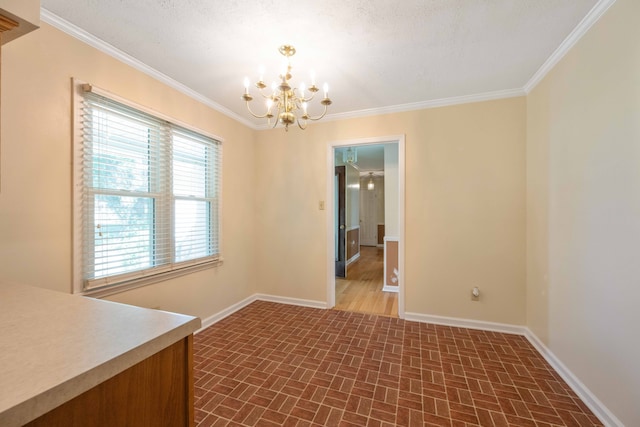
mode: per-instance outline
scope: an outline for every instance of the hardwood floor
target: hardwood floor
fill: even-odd
[[[368,313],[394,317],[398,317],[398,293],[382,292],[383,282],[383,248],[363,246],[360,249],[360,259],[347,266],[347,279],[336,278],[336,310]]]

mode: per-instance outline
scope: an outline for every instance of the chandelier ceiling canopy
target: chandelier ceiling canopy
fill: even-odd
[[[263,71],[261,67],[259,79],[255,84],[260,96],[265,100],[266,113],[262,114],[257,114],[252,111],[250,105],[253,98],[249,91],[250,83],[249,77],[245,77],[244,83],[245,91],[242,97],[250,114],[257,118],[266,118],[269,126],[275,127],[280,123],[288,131],[288,126],[296,123],[300,129],[305,129],[309,120],[313,121],[319,120],[325,116],[328,107],[332,102],[328,95],[328,84],[324,82],[323,91],[324,95],[319,103],[324,107],[322,113],[315,117],[311,116],[308,111],[308,105],[314,98],[319,89],[315,84],[315,75],[311,71],[311,84],[307,89],[303,81],[298,88],[292,86],[291,81],[292,76],[290,58],[297,52],[292,45],[284,45],[279,48],[279,52],[286,58],[286,62],[278,78],[278,82],[272,82],[270,93],[266,91],[267,86],[264,81]],[[305,88],[309,93],[307,97],[305,93]]]

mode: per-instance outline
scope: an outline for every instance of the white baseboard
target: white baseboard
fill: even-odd
[[[600,420],[606,427],[624,427],[623,423],[577,378],[531,330],[525,327],[524,330],[524,335],[527,339],[572,389],[589,408]]]
[[[466,319],[432,315],[428,315],[417,313],[405,312],[405,320],[415,321],[425,323],[431,323],[440,325],[491,331],[513,334],[524,335],[525,333],[525,327],[521,326],[493,322],[489,322]]]
[[[524,326],[465,319],[406,312],[405,315],[405,320],[449,326],[492,331],[506,333],[521,335],[525,337],[582,400],[602,423],[608,427],[624,427],[624,425],[552,352],[542,342],[530,329]]]
[[[250,304],[256,300],[256,294],[251,296],[244,299],[239,302],[232,305],[217,313],[202,320],[202,324],[201,328],[195,331],[195,335],[208,327],[227,317],[232,314]]]
[[[530,329],[524,326],[449,317],[406,312],[405,320],[449,326],[498,332],[521,335],[525,337],[600,420],[606,427],[624,427],[623,423],[559,360]],[[196,334],[257,300],[322,309],[328,308],[326,302],[262,294],[254,294],[203,320],[201,328],[195,332]]]
[[[399,291],[399,286],[393,286],[387,285],[385,284],[382,289],[383,292],[391,292],[398,293]]]
[[[326,309],[328,305],[323,301],[319,301],[302,299],[286,297],[264,294],[254,294],[253,297],[257,300],[279,303],[293,305],[315,308]]]
[[[212,325],[234,313],[247,306],[253,302],[259,300],[285,304],[324,309],[327,308],[326,302],[294,298],[277,296],[265,294],[254,294],[224,309],[217,313],[202,320],[202,327],[195,332],[195,335]]]
[[[347,266],[358,259],[359,259],[360,255],[360,252],[359,252],[353,256],[353,257],[346,261],[346,264]]]

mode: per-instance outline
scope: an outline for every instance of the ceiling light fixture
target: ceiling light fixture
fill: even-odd
[[[353,148],[353,150],[350,146],[346,151],[343,152],[343,161],[344,163],[355,164],[357,161],[357,152],[355,148]]]
[[[267,87],[261,74],[259,80],[255,85],[266,102],[266,113],[261,115],[255,114],[251,109],[248,103],[254,99],[249,92],[250,81],[246,76],[244,81],[245,93],[241,96],[246,102],[248,111],[256,118],[267,118],[267,123],[271,127],[271,118],[277,117],[272,127],[275,128],[278,123],[283,124],[288,132],[288,126],[296,122],[302,131],[306,128],[308,120],[314,121],[323,118],[327,112],[327,108],[332,102],[328,96],[328,84],[324,83],[324,96],[320,103],[325,109],[319,117],[311,117],[308,112],[308,104],[319,90],[315,85],[315,75],[311,73],[311,86],[307,89],[310,93],[309,97],[305,99],[305,88],[304,83],[300,83],[299,94],[297,88],[292,87],[290,83],[291,76],[291,68],[290,57],[294,55],[296,51],[294,47],[289,45],[284,45],[279,48],[279,52],[286,57],[286,67],[279,76],[280,84],[273,82],[271,94],[265,94],[263,90]]]
[[[370,178],[370,179],[367,185],[367,189],[370,190],[374,190],[375,187],[373,179],[373,172],[369,172]]]

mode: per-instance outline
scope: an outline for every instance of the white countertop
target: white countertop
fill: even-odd
[[[202,325],[199,318],[72,295],[29,286],[0,283],[0,426],[6,427],[21,426],[110,378],[194,332]]]

